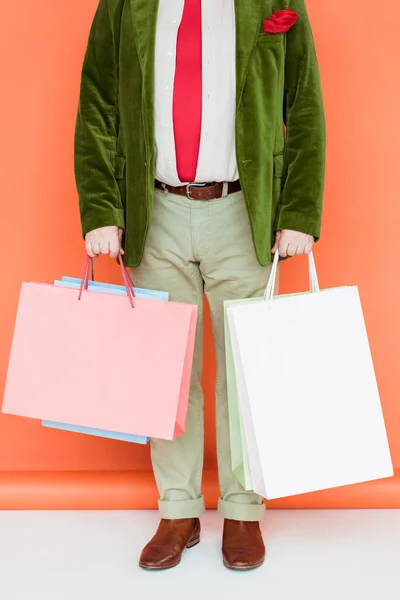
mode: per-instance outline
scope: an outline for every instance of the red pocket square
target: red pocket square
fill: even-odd
[[[264,33],[285,33],[293,26],[297,19],[299,14],[290,9],[284,9],[279,11],[274,12],[271,17],[266,19],[264,22]]]

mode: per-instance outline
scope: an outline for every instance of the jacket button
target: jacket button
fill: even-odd
[[[145,160],[144,165],[144,167],[147,168],[147,163]]]

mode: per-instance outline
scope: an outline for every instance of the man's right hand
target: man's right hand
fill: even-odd
[[[110,255],[111,258],[116,258],[120,251],[123,255],[124,252],[121,246],[123,230],[116,226],[108,226],[93,230],[85,235],[85,241],[87,254],[92,258],[96,258],[101,254]]]

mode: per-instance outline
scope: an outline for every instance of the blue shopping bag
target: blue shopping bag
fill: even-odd
[[[125,286],[111,284],[95,281],[89,281],[89,290],[100,291],[122,295],[126,295],[126,290]],[[135,295],[140,298],[154,299],[168,301],[169,297],[168,293],[166,292],[151,290],[147,290],[134,287]],[[81,284],[81,279],[63,276],[60,281],[55,281],[54,285],[73,288],[78,290]],[[106,289],[99,289],[104,288]]]
[[[44,427],[89,435],[144,445],[148,443],[149,438],[141,436],[137,436],[123,433],[79,426],[51,421],[41,421]],[[125,286],[117,285],[94,281],[89,281],[89,290],[97,292],[108,293],[119,295],[126,295],[126,290]],[[150,298],[167,301],[169,297],[167,292],[140,289],[134,287],[135,295],[140,298]],[[81,284],[81,279],[71,277],[63,276],[61,280],[54,281],[54,286],[67,287],[73,289],[79,289]]]

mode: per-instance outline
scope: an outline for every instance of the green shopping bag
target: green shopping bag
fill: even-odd
[[[250,468],[244,429],[238,400],[236,378],[227,314],[227,309],[231,306],[246,303],[258,302],[263,301],[263,298],[255,298],[224,301],[224,324],[225,338],[226,358],[227,386],[229,417],[230,443],[232,468],[233,472],[241,484],[246,490],[251,491],[253,487]]]

